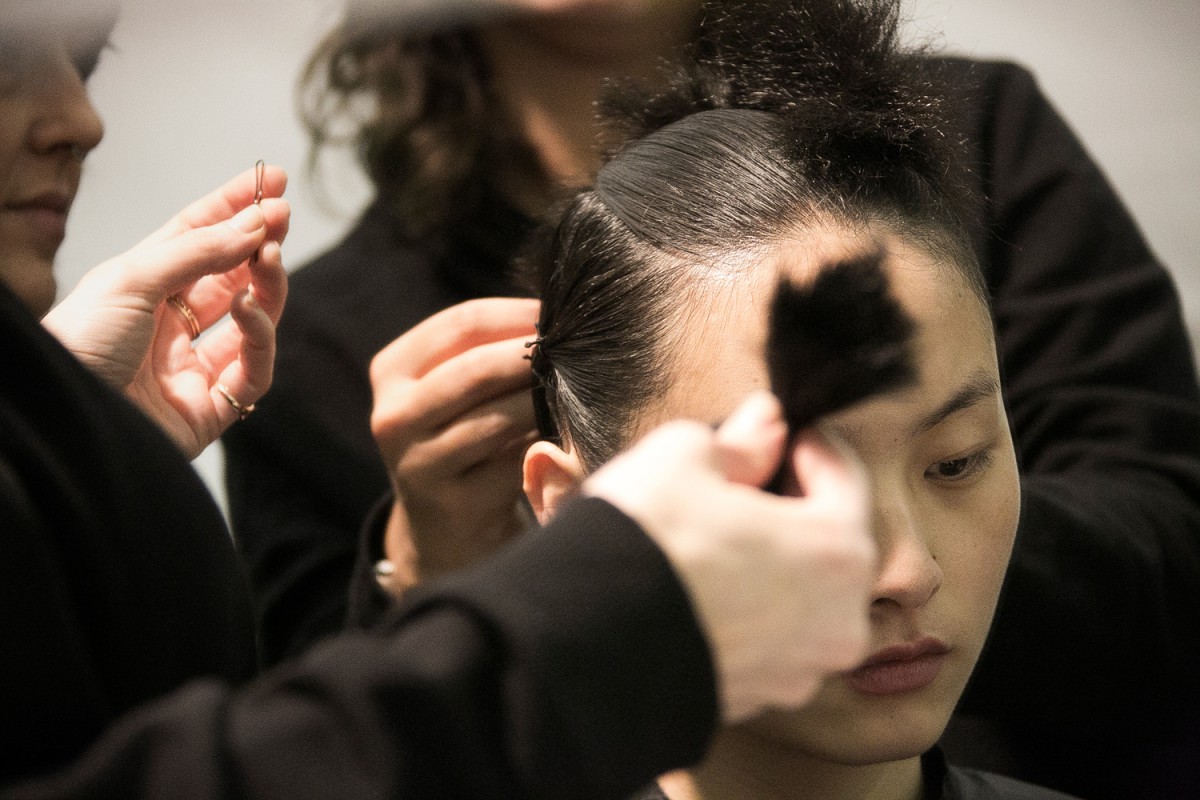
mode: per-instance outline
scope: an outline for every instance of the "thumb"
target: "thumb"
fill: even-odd
[[[722,424],[716,434],[718,462],[726,479],[734,482],[760,487],[772,478],[779,467],[788,435],[779,401],[769,392],[756,392],[748,397]]]
[[[792,462],[796,477],[800,483],[806,496],[843,508],[865,508],[870,501],[869,478],[865,468],[853,449],[831,430],[818,426],[803,431],[795,440],[792,450]]]

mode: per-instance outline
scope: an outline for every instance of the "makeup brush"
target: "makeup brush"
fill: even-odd
[[[915,326],[889,292],[887,280],[882,268],[883,250],[876,250],[822,266],[815,279],[802,285],[781,278],[771,304],[765,357],[772,391],[779,397],[790,434],[794,435],[822,417],[851,406],[874,395],[909,385],[917,378],[909,345]],[[781,489],[785,466],[768,487],[775,492]]]

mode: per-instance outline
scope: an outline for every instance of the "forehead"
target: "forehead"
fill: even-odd
[[[0,0],[0,10],[5,28],[13,27],[38,28],[45,30],[101,25],[111,28],[119,12],[120,3],[116,0]]]
[[[725,416],[748,392],[768,385],[764,355],[769,301],[781,276],[799,283],[810,281],[822,265],[882,247],[885,253],[883,266],[893,295],[916,324],[914,353],[919,375],[919,391],[933,392],[938,386],[946,388],[972,374],[996,369],[990,315],[956,266],[941,261],[924,248],[902,236],[832,228],[814,231],[743,259],[737,280],[718,279],[692,293],[691,306],[681,317],[672,346],[674,372],[661,408],[652,410],[654,423],[678,415],[716,423]]]
[[[118,13],[118,3],[107,0],[48,0],[44,2],[31,2],[27,0],[0,0],[0,36],[7,47],[26,47],[55,42],[83,46],[107,39],[116,24]]]

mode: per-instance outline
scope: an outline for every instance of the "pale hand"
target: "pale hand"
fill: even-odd
[[[797,708],[809,701],[826,675],[855,666],[866,653],[869,633],[868,612],[876,553],[869,525],[869,494],[865,473],[855,459],[815,433],[805,433],[789,445],[788,456],[806,496],[785,498],[758,490],[777,470],[787,437],[777,401],[763,393],[748,400],[715,432],[699,423],[673,422],[661,427],[585,481],[583,493],[607,499],[638,522],[664,551],[686,587],[713,651],[725,722],[734,723],[771,708]]]
[[[395,501],[385,537],[385,552],[396,570],[382,583],[397,595],[421,579],[470,564],[527,527],[531,519],[522,512],[521,458],[536,434],[530,390],[533,378],[525,344],[534,338],[539,303],[528,299],[484,298],[448,308],[415,326],[378,354],[370,367],[374,399],[371,426],[395,488]]]
[[[275,349],[275,329],[285,302],[287,281],[279,248],[287,232],[291,210],[282,198],[287,176],[278,168],[268,167],[263,171],[261,204],[253,205],[257,188],[255,170],[247,171],[180,212],[158,231],[127,252],[96,266],[43,320],[43,325],[89,368],[128,397],[163,428],[189,458],[195,457],[240,416],[216,386],[219,382],[245,408],[260,399],[271,383]],[[174,294],[190,308],[204,337],[193,343],[192,323],[166,299]],[[216,325],[227,313],[232,317],[229,323]]]

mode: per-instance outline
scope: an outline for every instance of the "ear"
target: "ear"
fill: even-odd
[[[561,502],[576,493],[585,476],[583,468],[576,456],[547,441],[537,441],[528,448],[524,457],[523,474],[523,485],[524,491],[540,523],[545,524],[553,515]]]

